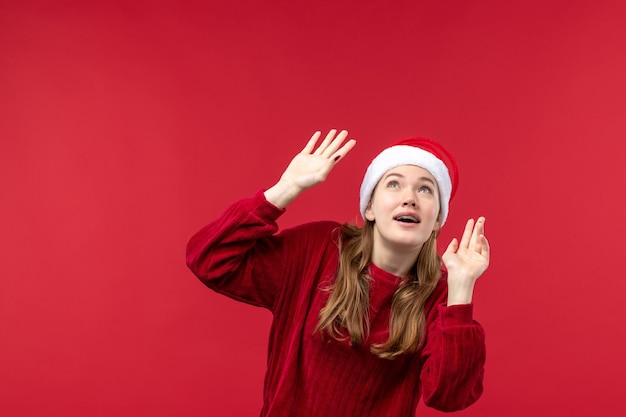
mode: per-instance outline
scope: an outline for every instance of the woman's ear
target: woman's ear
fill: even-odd
[[[441,230],[441,224],[440,220],[437,220],[434,225],[433,230],[434,234],[435,232],[435,237],[438,238],[440,234]]]
[[[441,233],[442,224],[441,220],[442,216],[441,209],[440,209],[433,227],[433,232],[435,233],[435,237],[439,237],[440,231]]]
[[[375,217],[372,208],[372,202],[371,199],[365,211],[365,218],[370,221],[374,221],[375,219]]]

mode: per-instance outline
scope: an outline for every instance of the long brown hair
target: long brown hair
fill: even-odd
[[[368,271],[373,245],[373,222],[366,219],[362,228],[348,223],[341,226],[339,236],[339,266],[334,284],[329,288],[330,296],[325,306],[320,311],[316,331],[324,332],[336,340],[345,340],[348,336],[353,345],[360,345],[369,335],[369,292],[371,278]],[[433,231],[423,246],[417,259],[414,272],[401,283],[393,296],[390,317],[390,333],[387,342],[372,345],[370,350],[379,357],[391,359],[403,354],[415,352],[423,343],[425,331],[425,303],[437,285],[441,272],[441,260],[436,251],[436,243],[437,231]]]

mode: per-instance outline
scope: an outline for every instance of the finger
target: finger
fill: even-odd
[[[468,248],[469,246],[471,236],[473,231],[474,225],[474,219],[470,218],[467,222],[460,242],[460,247],[463,248]]]
[[[347,154],[356,144],[356,140],[352,139],[347,142],[338,150],[334,153],[331,157],[335,163],[337,162]]]
[[[490,255],[490,248],[489,243],[485,235],[481,235],[481,241],[482,251],[481,253],[487,260],[489,263]]]
[[[481,216],[477,220],[471,235],[469,248],[476,251],[480,254],[481,245],[478,241],[480,236],[484,234],[484,226],[485,218]]]
[[[321,155],[323,152],[328,146],[332,141],[337,131],[336,129],[331,129],[328,133],[323,141],[315,151],[313,154],[316,155]]]
[[[455,255],[458,248],[459,243],[457,239],[455,237],[449,244],[445,252],[444,252],[442,256],[442,260],[447,269],[451,267],[450,262],[453,262],[453,257],[457,255]]]
[[[301,152],[302,153],[310,154],[312,152],[317,141],[321,135],[321,131],[316,131],[312,136],[305,146]]]
[[[326,157],[329,157],[335,153],[335,152],[343,143],[348,134],[347,130],[342,130],[334,139],[323,152],[322,155]]]
[[[453,238],[451,242],[449,244],[443,256],[444,256],[449,253],[451,254],[456,253],[457,249],[458,251],[459,244],[458,240],[455,238]]]

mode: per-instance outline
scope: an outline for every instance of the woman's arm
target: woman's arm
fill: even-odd
[[[279,230],[275,220],[285,211],[266,202],[262,191],[258,191],[253,197],[239,200],[226,209],[220,216],[193,235],[187,245],[186,260],[189,268],[208,287],[229,297],[255,305],[271,308],[279,291],[282,279],[276,266],[283,262],[288,248],[282,240],[273,235]]]
[[[467,221],[460,243],[456,238],[452,240],[442,258],[447,268],[447,288],[441,292],[432,311],[427,323],[426,343],[422,352],[423,367],[421,377],[424,402],[429,406],[444,411],[454,411],[466,408],[477,400],[482,393],[486,350],[484,329],[473,318],[472,294],[476,281],[488,267],[490,256],[489,244],[484,234],[485,217],[479,217],[475,224],[473,218]]]
[[[355,144],[354,139],[339,147],[348,134],[345,130],[335,137],[336,131],[331,131],[316,151],[312,151],[321,133],[315,133],[304,149],[293,159],[277,184],[266,191],[257,193],[254,197],[241,200],[232,205],[219,217],[204,227],[191,238],[187,246],[187,265],[201,281],[211,288],[232,298],[252,304],[272,308],[287,270],[286,265],[298,262],[296,249],[301,246],[293,243],[294,237],[275,235],[278,230],[276,221],[288,204],[304,190],[325,180],[339,158],[343,157]]]
[[[480,324],[473,320],[473,304],[446,306],[445,301],[447,295],[444,289],[437,298],[436,304],[431,311],[427,320],[426,342],[421,354],[423,363],[420,377],[421,381],[423,400],[427,406],[443,411],[455,411],[463,409],[474,403],[482,395],[485,358],[486,354],[485,337],[484,330]]]

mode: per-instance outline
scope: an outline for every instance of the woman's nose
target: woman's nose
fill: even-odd
[[[402,205],[406,207],[410,206],[412,207],[416,207],[416,201],[414,199],[410,198],[405,200]]]

